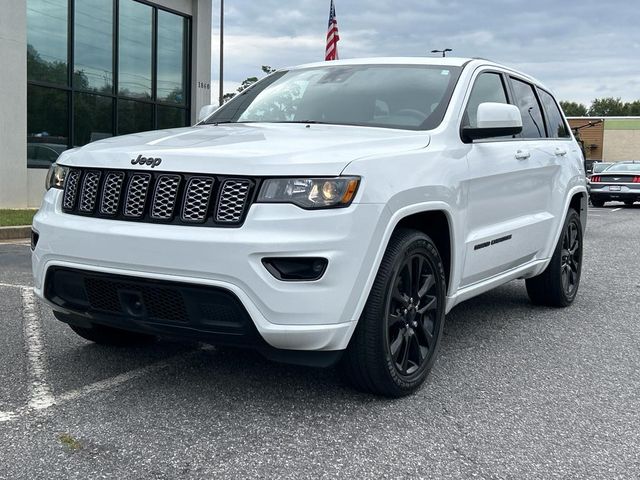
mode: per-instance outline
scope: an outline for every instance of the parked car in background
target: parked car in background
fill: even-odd
[[[615,163],[613,162],[597,162],[592,165],[592,167],[591,172],[587,175],[589,179],[593,174],[604,172],[602,171],[606,170],[609,167]]]
[[[30,168],[49,168],[58,158],[60,154],[68,148],[66,145],[51,143],[30,143],[27,144],[27,166]]]
[[[589,190],[591,202],[595,207],[602,207],[608,201],[623,201],[627,206],[631,206],[635,202],[640,200],[640,161],[623,161],[611,165],[600,173],[593,174],[589,181]]]

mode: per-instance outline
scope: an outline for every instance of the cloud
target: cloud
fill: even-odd
[[[637,79],[640,54],[640,37],[637,26],[637,5],[621,0],[583,0],[579,3],[544,0],[529,2],[522,0],[405,0],[401,2],[354,0],[335,0],[341,37],[339,48],[341,58],[376,56],[426,56],[433,49],[452,48],[457,56],[489,58],[520,69],[539,79],[564,99],[588,103],[595,97],[609,96],[620,97],[627,101],[639,98]],[[279,67],[322,60],[327,25],[329,1],[305,0],[286,2],[279,0],[233,0],[228,2],[225,17],[225,80],[238,83],[248,76],[261,75],[260,65]],[[217,38],[218,12],[214,7],[213,58],[213,79],[218,75]]]

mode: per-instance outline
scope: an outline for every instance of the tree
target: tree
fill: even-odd
[[[588,108],[584,104],[575,102],[565,101],[561,101],[560,104],[563,111],[566,116],[573,116],[577,117],[582,116],[586,116],[588,112]]]
[[[625,116],[626,112],[625,105],[620,98],[606,97],[608,98],[596,98],[592,103],[588,113],[591,116]]]
[[[626,103],[625,106],[626,115],[631,116],[640,116],[640,100],[637,100],[633,102]]]
[[[231,99],[236,96],[237,93],[240,93],[248,88],[257,82],[258,82],[259,78],[254,76],[255,77],[249,77],[244,80],[238,88],[236,94],[235,92],[231,93],[227,93],[223,95],[223,102],[225,103]],[[268,65],[264,65],[260,68],[264,73],[268,75],[275,72],[277,70]]]

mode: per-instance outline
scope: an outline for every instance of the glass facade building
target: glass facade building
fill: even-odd
[[[62,151],[107,137],[161,128],[169,128],[189,125],[191,117],[191,59],[192,17],[145,0],[27,0],[27,164],[29,168],[48,167]]]

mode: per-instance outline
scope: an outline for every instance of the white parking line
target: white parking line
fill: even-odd
[[[129,381],[168,367],[173,363],[169,359],[151,365],[127,372],[121,374],[114,377],[102,380],[62,394],[55,399],[55,404],[57,405],[71,401],[93,394],[111,389]]]
[[[0,287],[18,288],[23,289],[29,289],[32,287],[25,285],[12,284],[4,283],[0,282]]]
[[[616,212],[620,210],[622,210],[621,206],[620,208],[616,208],[612,210],[611,209],[611,213]]]
[[[30,390],[29,408],[38,410],[48,408],[56,402],[46,381],[46,374],[44,346],[38,317],[36,311],[36,301],[32,288],[21,288],[23,315],[23,321],[25,348],[28,360],[28,370],[30,379],[29,392]]]

